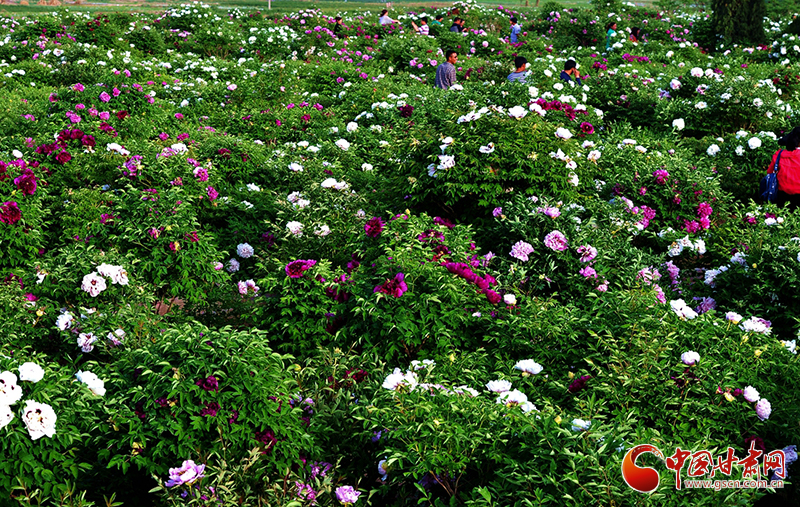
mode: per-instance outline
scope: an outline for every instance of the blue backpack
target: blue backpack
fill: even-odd
[[[779,161],[783,150],[779,150],[773,171],[773,173],[765,175],[760,181],[759,190],[759,194],[764,201],[769,202],[773,202],[777,199],[778,185],[778,181],[777,177],[779,169]]]

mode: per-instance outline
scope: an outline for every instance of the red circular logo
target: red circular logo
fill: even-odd
[[[626,483],[634,490],[644,493],[649,493],[655,491],[658,487],[660,478],[658,473],[655,469],[647,467],[638,467],[635,462],[638,456],[644,453],[652,453],[664,461],[664,456],[659,449],[652,445],[648,444],[641,444],[630,449],[626,454],[622,462],[621,468],[623,477]]]

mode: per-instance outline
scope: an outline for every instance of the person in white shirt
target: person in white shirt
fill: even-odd
[[[428,24],[427,18],[424,17],[420,19],[420,26],[416,25],[413,21],[411,22],[413,29],[421,35],[425,35],[428,36],[430,32],[430,28]]]
[[[379,20],[380,25],[386,25],[394,23],[396,23],[396,21],[392,19],[392,18],[388,16],[388,10],[385,9],[381,12]]]

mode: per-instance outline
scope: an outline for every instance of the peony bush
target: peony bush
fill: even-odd
[[[628,449],[647,442],[670,454],[677,447],[721,458],[730,446],[740,458],[750,449],[785,451],[785,487],[726,490],[726,503],[787,502],[796,497],[797,398],[800,266],[800,216],[795,208],[760,202],[756,191],[781,137],[795,126],[799,81],[790,70],[800,56],[791,18],[776,11],[764,24],[768,42],[725,43],[712,32],[709,14],[660,2],[661,11],[612,1],[572,10],[554,2],[518,10],[463,0],[441,8],[392,9],[393,24],[380,25],[374,12],[346,11],[336,36],[333,16],[318,7],[290,12],[229,9],[193,2],[154,12],[87,13],[78,8],[3,20],[0,61],[6,106],[0,114],[0,314],[6,339],[0,343],[0,504],[43,505],[473,505],[582,504],[718,505],[720,492],[676,488],[675,476],[648,455],[639,461],[660,471],[661,485],[647,496],[625,485],[620,465]],[[435,72],[449,48],[458,51],[457,85],[446,91],[433,88]],[[412,33],[410,22],[446,15],[430,38]],[[506,81],[518,54],[528,59],[524,84]],[[558,79],[568,59],[576,60],[582,83]],[[521,22],[519,43],[508,42],[510,16]],[[617,33],[606,51],[605,24],[617,22]],[[464,32],[447,30],[454,16],[465,18]],[[641,29],[637,43],[627,37],[633,27]]]

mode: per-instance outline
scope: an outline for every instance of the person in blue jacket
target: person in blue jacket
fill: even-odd
[[[571,83],[573,76],[578,85],[582,85],[579,72],[577,69],[577,63],[573,60],[567,60],[564,65],[564,70],[560,74],[560,79],[564,80]]]

